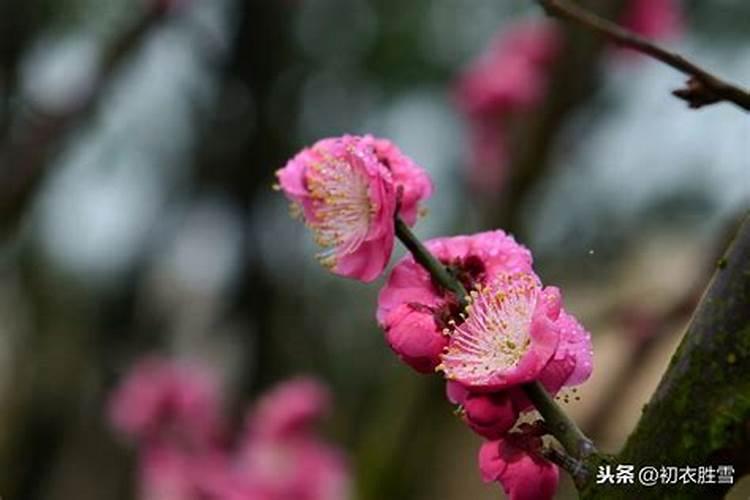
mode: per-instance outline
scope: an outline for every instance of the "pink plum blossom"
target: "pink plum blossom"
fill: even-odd
[[[545,21],[534,21],[515,24],[495,37],[485,52],[464,71],[457,84],[457,97],[460,108],[470,116],[496,116],[501,113],[526,109],[536,104],[546,93],[548,67],[560,50],[561,41],[559,32],[555,24]]]
[[[555,354],[559,340],[559,330],[555,327],[554,318],[542,293],[541,285],[536,275],[528,273],[503,273],[497,276],[485,287],[472,291],[470,304],[467,308],[465,321],[453,327],[447,348],[441,356],[440,368],[449,380],[454,380],[469,388],[483,390],[499,390],[536,380]]]
[[[511,160],[511,155],[506,121],[504,116],[494,117],[477,117],[469,120],[469,151],[465,160],[468,170],[468,180],[471,188],[478,192],[496,193],[504,186],[509,173],[507,168]]]
[[[562,387],[576,386],[587,380],[591,374],[593,353],[590,334],[581,325],[576,318],[562,310],[555,323],[560,333],[560,342],[554,356],[541,375],[541,380],[549,392],[555,394]]]
[[[247,484],[275,494],[270,499],[329,500],[342,500],[348,497],[349,487],[346,461],[339,451],[321,441],[315,434],[312,427],[328,409],[330,402],[330,395],[325,387],[313,379],[304,377],[289,380],[273,388],[262,397],[247,416],[247,428],[237,453],[236,472],[243,477]]]
[[[479,454],[479,466],[484,482],[499,482],[510,500],[543,500],[552,499],[556,491],[559,478],[558,468],[553,464],[542,458],[536,453],[541,445],[541,440],[533,428],[528,427],[520,432],[509,433],[505,438],[494,441],[489,441],[482,445]]]
[[[460,75],[456,87],[456,99],[459,108],[466,117],[469,130],[470,156],[467,161],[470,168],[469,181],[477,191],[497,192],[504,184],[510,159],[510,134],[515,118],[536,108],[546,95],[551,65],[562,47],[562,38],[555,24],[547,21],[523,21],[496,35],[485,52]]]
[[[593,355],[590,335],[573,316],[562,309],[560,291],[555,287],[546,287],[541,294],[547,318],[552,321],[552,327],[559,333],[559,340],[553,356],[535,378],[541,382],[549,393],[554,396],[563,388],[579,385],[589,378],[592,370],[592,359]],[[498,417],[496,422],[487,423],[473,418],[475,411],[467,411],[467,401],[471,401],[475,398],[485,398],[481,405],[504,403],[506,395],[512,402],[512,408],[515,415],[532,407],[531,403],[520,388],[515,385],[504,389],[488,392],[485,387],[474,387],[450,380],[447,385],[447,397],[453,403],[461,406],[464,410],[464,420],[476,433],[494,440],[502,432],[506,425],[504,420]],[[510,406],[506,406],[506,414],[510,414]]]
[[[428,373],[440,364],[440,355],[448,340],[444,333],[450,321],[460,318],[460,308],[453,294],[440,288],[431,278],[428,272],[408,254],[395,266],[378,298],[377,321],[385,331],[386,340],[399,357],[417,371]],[[451,268],[459,280],[470,290],[489,282],[494,275],[503,272],[530,272],[532,260],[530,252],[505,233],[498,230],[472,235],[433,239],[424,243],[428,250],[440,261]]]
[[[318,421],[329,409],[331,397],[326,388],[316,380],[308,377],[303,377],[289,380],[263,395],[257,402],[254,410],[249,416],[248,427],[254,435],[277,437],[310,433],[310,426]]]
[[[139,455],[138,472],[138,480],[139,500],[226,500],[222,497],[214,495],[218,490],[213,486],[227,484],[231,469],[228,455],[218,448],[207,450],[187,450],[178,448],[172,443],[163,444],[149,443],[144,446]],[[253,499],[260,500],[265,497],[244,497],[248,500]]]
[[[256,436],[246,442],[238,454],[235,472],[242,478],[240,482],[246,488],[252,488],[273,493],[268,500],[294,499],[299,500],[346,500],[349,496],[349,474],[345,459],[339,451],[311,436],[294,436],[276,437]]]
[[[219,439],[200,438],[190,433],[205,434],[203,414],[192,412],[194,401],[205,401],[203,381],[196,392],[194,383],[181,388],[180,383],[200,381],[209,372],[198,365],[152,358],[148,358],[137,364],[113,397],[111,415],[118,430],[136,438],[138,449],[138,499],[144,500],[346,500],[349,496],[349,472],[346,458],[338,449],[322,440],[312,427],[330,407],[330,395],[324,386],[310,377],[300,377],[278,385],[258,400],[249,413],[245,431]],[[175,397],[175,385],[192,397]],[[209,392],[212,402],[218,395],[213,389]],[[218,405],[213,407],[216,413],[212,418],[219,418]]]
[[[197,486],[191,473],[190,459],[185,455],[171,448],[155,446],[144,451],[140,458],[139,469],[139,492],[138,499],[143,500],[185,500],[197,497]]]
[[[219,384],[216,375],[205,367],[186,361],[175,361],[153,357],[148,357],[137,363],[110,399],[109,416],[113,426],[121,432],[137,440],[149,440],[161,436],[173,436],[178,435],[196,446],[205,446],[219,435],[221,426]]]
[[[506,390],[489,394],[477,393],[470,393],[463,399],[463,406],[464,420],[476,433],[488,439],[499,439],[516,424],[519,413],[515,407],[512,399]]]
[[[432,188],[426,173],[388,141],[368,136],[363,137],[346,135],[341,137],[324,139],[299,153],[277,172],[280,188],[295,205],[301,208],[301,215],[314,234],[315,240],[323,249],[318,255],[320,262],[336,274],[368,282],[377,278],[386,266],[393,249],[395,233],[394,218],[398,209],[408,224],[415,222],[419,203],[431,194]]]

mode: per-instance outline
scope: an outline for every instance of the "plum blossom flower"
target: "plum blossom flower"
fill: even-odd
[[[517,422],[519,415],[532,407],[520,385],[538,380],[554,396],[564,387],[580,384],[591,375],[592,353],[590,335],[575,318],[563,309],[561,291],[555,287],[544,287],[533,272],[531,253],[500,230],[473,235],[434,239],[425,243],[426,248],[470,291],[469,306],[463,310],[454,294],[440,287],[413,257],[407,256],[395,266],[378,298],[377,320],[385,331],[385,338],[392,350],[408,365],[420,372],[442,371],[446,377],[448,399],[459,407],[458,413],[467,425],[478,434],[488,439],[501,439]]]
[[[593,366],[592,362],[593,354],[590,334],[583,327],[576,318],[563,310],[555,322],[560,334],[560,340],[559,345],[552,359],[542,372],[540,379],[548,392],[555,394],[563,387],[569,387],[579,385],[590,377]]]
[[[456,100],[459,108],[467,118],[470,138],[470,156],[467,161],[470,168],[469,180],[473,188],[481,192],[496,192],[502,188],[510,158],[510,139],[512,124],[515,118],[536,108],[546,95],[551,65],[562,47],[562,37],[555,24],[545,21],[524,21],[514,25],[495,36],[484,53],[463,71],[456,84]]]
[[[299,153],[277,172],[280,188],[293,203],[301,209],[301,215],[314,234],[315,240],[323,249],[318,255],[319,262],[336,274],[368,282],[377,278],[386,266],[392,252],[395,234],[394,217],[398,211],[411,225],[415,222],[419,203],[431,194],[432,186],[426,173],[388,141],[368,136],[363,137],[346,135],[341,137],[324,139]]]
[[[486,390],[499,390],[537,379],[556,352],[559,340],[559,333],[554,323],[537,277],[530,273],[502,274],[497,276],[489,285],[471,292],[471,301],[466,310],[467,318],[460,324],[455,324],[446,350],[441,356],[442,363],[438,366],[449,380],[455,380],[470,388]]]
[[[217,479],[224,482],[227,478],[228,464],[227,457],[217,449],[199,451],[182,449],[171,444],[150,443],[140,450],[138,468],[138,500],[178,500],[219,499],[211,495],[211,485],[216,483]],[[249,498],[264,498],[262,497],[245,497]]]
[[[457,84],[457,98],[460,108],[470,116],[495,116],[499,113],[528,108],[535,105],[546,93],[547,80],[546,71],[560,50],[561,43],[560,34],[555,24],[547,21],[524,21],[511,26],[494,37],[486,51],[463,72]]]
[[[200,397],[174,398],[174,379],[183,384],[195,370],[202,377],[209,371],[197,365],[154,358],[148,358],[135,366],[120,388],[116,390],[110,414],[117,429],[136,438],[138,449],[138,491],[140,500],[321,500],[346,500],[349,496],[349,471],[346,459],[340,451],[319,437],[312,426],[330,407],[330,395],[324,386],[309,377],[302,377],[280,384],[260,398],[248,414],[246,430],[233,435],[225,434],[222,439],[198,439],[190,432],[204,433],[202,413],[193,411],[204,405],[172,405],[172,401],[205,401],[205,394],[199,390]],[[186,392],[193,394],[195,387],[188,384]],[[221,417],[215,405],[216,418]]]
[[[541,500],[552,499],[556,491],[559,478],[559,470],[555,465],[542,458],[536,452],[541,448],[541,439],[535,427],[526,424],[517,432],[511,432],[502,439],[494,441],[489,441],[482,445],[479,452],[479,466],[484,482],[491,482],[496,481],[500,483],[510,500]]]
[[[455,89],[456,104],[466,118],[469,135],[469,149],[467,161],[469,184],[478,192],[496,193],[502,188],[507,177],[514,147],[512,139],[514,122],[524,115],[537,109],[547,95],[554,61],[561,52],[564,40],[560,31],[554,22],[521,20],[495,35],[484,52],[459,75]],[[629,0],[620,21],[625,27],[646,37],[665,38],[679,34],[685,22],[680,0]]]
[[[113,426],[121,432],[137,440],[150,440],[162,436],[178,436],[194,445],[205,446],[218,436],[221,426],[219,384],[216,375],[204,366],[188,361],[177,361],[154,357],[147,357],[136,364],[110,399],[109,416]]]
[[[262,436],[255,436],[242,447],[237,457],[234,471],[240,478],[240,488],[265,491],[272,494],[262,499],[277,500],[287,499],[306,500],[343,500],[349,497],[349,472],[343,455],[336,449],[311,436],[278,437]],[[256,497],[240,497],[249,500]]]
[[[591,375],[593,354],[590,335],[573,316],[562,309],[559,290],[554,287],[547,287],[541,292],[547,318],[553,323],[547,326],[556,330],[560,338],[553,355],[535,378],[554,396],[563,388],[576,386],[587,380]],[[478,434],[494,440],[508,428],[505,415],[517,415],[533,406],[518,385],[511,385],[502,389],[488,391],[485,386],[474,387],[464,382],[449,381],[447,385],[447,396],[450,401],[462,407],[464,420]],[[488,411],[496,407],[496,413],[484,413],[497,416],[492,421],[470,409],[468,402],[472,402],[472,406]],[[506,403],[509,398],[513,405]]]
[[[405,256],[394,268],[378,297],[377,320],[385,332],[386,340],[397,355],[414,369],[423,373],[430,373],[440,362],[440,355],[449,342],[444,332],[450,321],[460,319],[461,308],[452,293],[443,289],[432,280],[428,272],[410,256]],[[487,284],[493,276],[501,272],[531,272],[531,253],[502,231],[496,230],[473,235],[433,239],[424,243],[428,250],[440,261],[449,268],[468,290]]]
[[[290,379],[262,396],[256,404],[253,412],[249,415],[247,425],[254,435],[259,435],[271,437],[280,437],[310,433],[312,425],[328,412],[331,401],[330,395],[326,388],[317,380],[307,377],[301,377],[296,379]]]
[[[247,427],[236,458],[236,472],[243,477],[247,485],[274,493],[269,499],[330,500],[342,500],[348,498],[349,487],[347,466],[343,455],[336,449],[322,442],[315,434],[312,427],[328,410],[331,398],[326,388],[313,379],[305,377],[289,380],[273,388],[262,397],[247,417]]]

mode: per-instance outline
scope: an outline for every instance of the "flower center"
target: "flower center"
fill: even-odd
[[[470,304],[466,309],[466,320],[460,324],[453,323],[453,331],[447,331],[451,339],[446,351],[442,354],[442,364],[437,368],[444,371],[447,378],[458,380],[465,383],[481,385],[493,377],[516,367],[531,345],[530,331],[532,319],[540,289],[538,282],[529,274],[506,274],[499,277],[488,286],[471,292]]]
[[[365,172],[355,164],[357,158],[341,159],[323,153],[321,162],[311,164],[307,177],[307,186],[313,202],[314,219],[307,222],[314,233],[316,243],[325,249],[316,255],[321,263],[327,267],[333,267],[336,263],[336,256],[353,252],[365,239],[368,233],[372,217],[375,210],[369,195],[369,183]]]

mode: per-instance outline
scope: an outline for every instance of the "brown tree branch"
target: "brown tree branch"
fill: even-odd
[[[638,466],[691,466],[726,465],[734,468],[734,478],[750,471],[750,214],[745,219],[734,241],[718,264],[714,276],[695,313],[684,337],[656,391],[644,409],[643,415],[616,462]],[[658,484],[648,487],[613,485],[593,485],[583,492],[582,498],[720,498],[732,484],[699,484]]]
[[[723,101],[730,102],[745,110],[750,110],[750,92],[738,86],[721,79],[677,53],[666,50],[650,41],[567,0],[537,0],[549,15],[577,23],[605,37],[621,46],[635,50],[651,57],[691,77],[684,88],[673,91],[675,96],[686,101],[692,109]]]

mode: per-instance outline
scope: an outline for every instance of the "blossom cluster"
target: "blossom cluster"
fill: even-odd
[[[112,396],[108,413],[113,427],[136,444],[138,455],[138,499],[143,500],[342,500],[349,498],[348,471],[345,458],[337,449],[322,441],[314,432],[313,425],[329,409],[330,397],[325,387],[313,379],[299,378],[282,383],[260,398],[247,414],[244,424],[238,432],[230,433],[222,414],[218,377],[206,367],[187,362],[148,357],[136,364]]]
[[[523,422],[533,409],[522,388],[523,384],[539,381],[553,396],[563,388],[580,384],[589,377],[592,369],[592,353],[590,336],[577,320],[563,308],[560,289],[543,285],[533,270],[531,252],[502,231],[496,230],[468,236],[438,238],[424,243],[430,252],[458,278],[469,292],[468,305],[463,309],[457,297],[438,286],[412,256],[407,256],[395,266],[379,296],[377,316],[388,343],[399,358],[420,373],[441,372],[446,380],[448,400],[459,406],[460,417],[475,432],[487,440],[479,454],[479,464],[484,480],[500,482],[511,498],[550,498],[556,488],[558,469],[540,456],[543,433],[538,426]]]
[[[469,292],[464,298],[443,287],[413,255],[408,255],[395,265],[379,295],[376,318],[392,351],[405,363],[420,373],[441,373],[446,381],[448,399],[459,407],[459,415],[472,430],[487,440],[478,457],[484,480],[500,482],[511,498],[548,498],[556,491],[558,468],[541,457],[542,438],[547,432],[536,422],[526,422],[533,409],[522,388],[524,384],[540,382],[551,395],[587,380],[593,367],[590,334],[563,307],[560,289],[543,285],[533,269],[531,252],[500,229],[477,234],[432,239],[423,246]],[[335,272],[367,282],[381,275],[393,248],[395,218],[397,213],[409,224],[415,223],[418,203],[431,193],[431,184],[424,171],[389,142],[369,136],[324,139],[295,156],[278,174],[282,191],[301,207],[301,214],[325,249],[321,259]]]
[[[563,35],[554,21],[524,20],[510,26],[494,37],[485,51],[462,72],[457,81],[455,94],[457,106],[466,119],[469,135],[468,179],[471,187],[480,192],[496,193],[504,187],[511,161],[511,153],[516,147],[512,140],[518,120],[539,107],[548,94],[548,87],[554,63],[563,48]],[[683,23],[680,0],[629,0],[621,19],[623,26],[641,35],[657,38],[670,36],[679,32]]]

